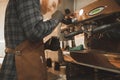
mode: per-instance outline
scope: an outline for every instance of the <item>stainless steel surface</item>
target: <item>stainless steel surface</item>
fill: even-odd
[[[83,51],[78,51],[70,52],[70,55],[76,62],[78,64],[91,67],[95,68],[109,71],[117,73],[120,73],[120,54],[118,53],[113,53],[107,52],[96,50],[81,50]]]

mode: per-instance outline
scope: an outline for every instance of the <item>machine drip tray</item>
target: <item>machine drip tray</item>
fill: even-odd
[[[70,52],[70,56],[77,62],[81,64],[82,64],[82,63],[87,65],[88,66],[102,69],[111,71],[115,72],[120,73],[120,54],[118,53],[112,53],[103,51],[95,50],[90,50],[92,49],[88,50],[74,51]]]

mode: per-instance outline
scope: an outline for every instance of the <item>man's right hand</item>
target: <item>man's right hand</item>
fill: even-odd
[[[54,14],[53,12],[52,18],[54,19],[58,19],[56,20],[62,21],[63,18],[64,20],[64,15],[61,11],[57,10],[56,10]]]

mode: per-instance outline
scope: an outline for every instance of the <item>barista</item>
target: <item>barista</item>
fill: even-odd
[[[9,0],[6,10],[5,17],[5,31],[4,29],[5,35],[5,46],[6,48],[5,53],[6,53],[2,66],[0,73],[0,80],[47,80],[47,71],[46,66],[44,53],[44,49],[43,38],[51,33],[61,21],[63,18],[64,17],[62,13],[58,10],[53,13],[52,18],[46,21],[43,21],[43,12],[44,14],[51,9],[47,7],[44,6],[48,6],[45,4],[48,4],[49,0],[40,0],[42,1],[36,0]],[[52,0],[53,5],[50,7],[56,7],[59,1],[60,0]]]

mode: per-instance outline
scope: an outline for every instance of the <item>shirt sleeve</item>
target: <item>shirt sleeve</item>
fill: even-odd
[[[16,9],[18,14],[19,20],[23,29],[24,30],[27,37],[29,39],[33,41],[39,40],[42,39],[47,35],[51,33],[58,24],[59,22],[59,20],[52,19],[45,21],[43,21],[43,17],[40,10],[40,5],[39,0],[16,0],[16,6],[17,4],[16,8],[17,7]]]

